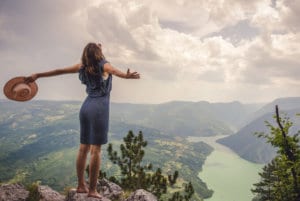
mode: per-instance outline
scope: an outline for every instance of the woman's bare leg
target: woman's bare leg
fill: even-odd
[[[100,165],[101,161],[100,157],[101,151],[101,145],[91,145],[90,159],[89,172],[89,180],[90,184],[88,196],[90,197],[101,198],[101,196],[97,191],[96,186],[97,188],[97,182],[99,174]]]
[[[85,184],[84,172],[85,170],[87,156],[89,152],[90,148],[90,145],[86,144],[80,144],[80,145],[77,157],[76,164],[77,176],[78,180],[77,193],[88,193],[88,189]]]

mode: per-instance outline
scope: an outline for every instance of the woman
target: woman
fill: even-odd
[[[97,192],[96,187],[100,166],[101,159],[100,157],[101,145],[107,143],[107,138],[109,118],[109,102],[112,80],[112,75],[122,78],[129,79],[139,79],[140,75],[136,72],[132,72],[128,69],[126,73],[123,72],[114,67],[107,62],[102,52],[101,44],[89,43],[84,49],[82,54],[81,63],[69,67],[46,72],[33,74],[26,78],[26,82],[32,82],[39,78],[53,76],[70,73],[79,73],[79,78],[82,83],[86,85],[86,91],[88,95],[81,107],[79,116],[80,120],[80,145],[76,162],[76,167],[78,180],[77,193],[88,193],[88,197],[101,198],[101,195]],[[90,151],[89,178],[89,188],[85,185],[84,173],[87,156]]]

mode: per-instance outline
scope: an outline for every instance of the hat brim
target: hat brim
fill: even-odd
[[[18,101],[26,101],[30,100],[36,95],[38,90],[38,86],[36,83],[36,82],[25,83],[25,77],[23,76],[21,77],[17,77],[13,78],[6,83],[3,89],[3,91],[6,97],[11,100]],[[14,91],[13,93],[13,89],[17,84],[21,84],[19,83],[23,83],[30,87],[31,91],[32,92],[25,96],[15,96]]]

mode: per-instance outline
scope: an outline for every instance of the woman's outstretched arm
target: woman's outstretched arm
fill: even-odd
[[[50,71],[39,73],[32,74],[31,76],[25,78],[25,82],[32,82],[39,78],[44,77],[56,76],[59,75],[71,73],[77,73],[82,65],[83,64],[79,63],[68,67],[57,69]]]
[[[105,63],[103,67],[104,71],[105,72],[116,76],[121,78],[128,79],[138,79],[140,78],[140,74],[136,72],[130,72],[130,69],[127,70],[127,73],[125,73],[114,67],[109,63]]]

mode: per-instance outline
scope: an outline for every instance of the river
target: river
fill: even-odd
[[[214,190],[213,196],[205,201],[251,201],[254,196],[250,189],[253,188],[253,184],[259,182],[259,177],[258,172],[261,172],[263,165],[253,163],[243,159],[230,149],[216,142],[216,140],[226,136],[217,136],[215,137],[189,137],[188,140],[191,141],[202,141],[212,146],[214,150],[207,158],[203,167],[203,169],[198,176],[207,184],[210,189]]]

